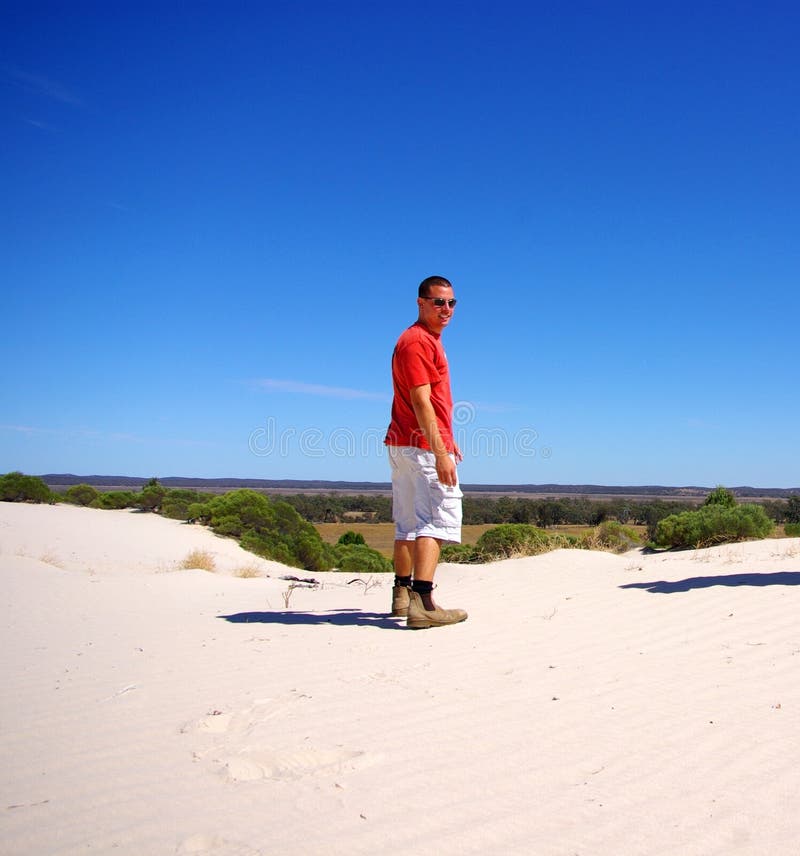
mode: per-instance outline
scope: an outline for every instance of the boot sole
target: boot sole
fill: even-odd
[[[413,629],[427,629],[433,627],[438,627],[454,625],[454,624],[461,623],[466,620],[466,615],[465,618],[456,621],[438,622],[425,618],[415,618],[407,620],[407,627]]]

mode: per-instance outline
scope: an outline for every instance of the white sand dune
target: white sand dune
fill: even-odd
[[[771,540],[668,555],[610,554],[568,551],[480,566],[442,566],[437,578],[440,603],[469,609],[469,621],[454,627],[412,632],[387,615],[391,578],[317,573],[321,586],[290,591],[281,574],[308,575],[257,559],[205,530],[144,514],[0,503],[0,570],[2,581],[3,702],[0,723],[0,851],[4,854],[371,854],[383,852],[557,856],[795,854],[800,840],[798,745],[800,730],[800,539]],[[220,572],[175,569],[188,552],[213,552]],[[240,579],[237,568],[257,565],[268,577]]]

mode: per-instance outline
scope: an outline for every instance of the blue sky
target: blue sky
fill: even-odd
[[[429,273],[450,277],[460,302],[444,340],[450,360],[465,483],[719,484],[794,487],[800,485],[797,331],[800,306],[800,111],[800,6],[787,3],[268,3],[200,4],[5,2],[0,13],[0,273],[4,324],[0,345],[0,472],[370,480],[389,479],[381,443],[390,408],[390,355],[395,339],[416,318],[416,285]]]

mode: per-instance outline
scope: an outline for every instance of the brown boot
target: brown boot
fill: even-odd
[[[407,611],[407,627],[415,629],[421,629],[458,623],[462,622],[468,618],[466,611],[459,609],[443,609],[437,606],[432,610],[426,610],[421,597],[417,592],[410,591],[410,599]]]
[[[407,616],[411,589],[406,586],[400,585],[394,585],[392,592],[392,605],[391,616]]]

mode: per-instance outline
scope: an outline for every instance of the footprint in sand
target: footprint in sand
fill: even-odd
[[[210,712],[200,719],[187,723],[180,729],[181,733],[218,734],[248,734],[257,726],[279,715],[284,710],[298,701],[302,696],[292,696],[282,698],[258,700],[251,706],[239,712],[233,713],[216,710]]]
[[[223,777],[230,782],[244,782],[262,779],[291,780],[320,773],[340,771],[344,764],[362,756],[364,752],[342,748],[316,748],[305,747],[292,750],[271,750],[267,749],[245,750],[234,756],[220,759]]]
[[[268,738],[269,730],[258,728],[306,696],[291,695],[282,698],[261,700],[241,711],[232,713],[215,710],[198,720],[187,723],[180,732],[206,736],[206,745],[195,750],[194,757],[198,760],[209,758],[217,771],[229,782],[250,782],[263,779],[292,780],[315,774],[340,771],[343,765],[363,756],[363,751],[339,747],[319,747],[275,748],[260,738]]]

